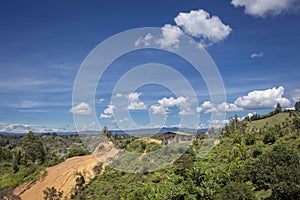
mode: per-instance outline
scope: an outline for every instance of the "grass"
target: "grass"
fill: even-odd
[[[291,114],[289,113],[280,113],[278,114],[277,114],[268,118],[263,119],[250,122],[247,123],[247,129],[250,130],[256,130],[266,128],[273,127],[277,125],[282,125],[282,123],[286,123],[290,125],[292,123],[293,117],[289,115]]]

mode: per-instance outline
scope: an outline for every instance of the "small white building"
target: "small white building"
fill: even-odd
[[[290,107],[292,108],[286,108],[285,111],[295,111],[295,107]]]

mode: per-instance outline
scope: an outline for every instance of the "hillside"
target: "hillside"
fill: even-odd
[[[125,157],[115,160],[122,152],[135,152],[140,154],[141,158],[134,164],[142,164],[138,162],[148,162],[145,158],[149,152],[167,148],[158,140],[151,138],[139,138],[111,136],[111,141],[103,141],[98,144],[92,155],[80,156],[69,158],[57,165],[41,170],[34,182],[28,181],[15,189],[14,194],[26,200],[44,199],[43,190],[54,188],[56,193],[63,192],[61,199],[151,199],[288,199],[300,199],[300,128],[299,123],[300,115],[298,111],[290,113],[280,113],[263,119],[252,121],[246,120],[238,121],[233,120],[221,131],[221,135],[207,156],[201,157],[201,149],[209,135],[204,134],[197,136],[197,140],[192,143],[185,153],[177,160],[168,165],[153,172],[141,173],[130,173],[116,170],[113,165],[123,161],[132,162]],[[52,139],[61,140],[61,138],[51,137],[46,140],[51,145]],[[168,160],[163,155],[161,160]],[[133,163],[128,163],[129,168]]]
[[[279,113],[270,117],[267,117],[267,118],[249,122],[247,124],[247,129],[248,131],[252,130],[259,131],[257,130],[262,130],[263,128],[267,128],[277,126],[279,125],[285,127],[291,126],[293,122],[293,118],[294,116],[298,116],[300,115],[296,112],[291,113],[287,112],[282,112],[284,113]]]
[[[17,192],[19,192],[19,188],[16,189],[16,194],[21,196],[20,197],[25,200],[27,199],[30,200],[39,200],[43,199],[43,192],[47,187],[51,188],[52,187],[56,188],[59,191],[63,191],[63,195],[69,197],[71,196],[72,191],[76,184],[77,172],[81,172],[83,174],[85,182],[88,183],[91,179],[95,177],[95,172],[93,171],[94,167],[100,163],[91,155],[86,156],[82,156],[70,158],[63,162],[57,165],[46,169],[46,175],[37,180],[35,184],[34,184],[28,189],[24,191],[21,195],[19,194]]]
[[[54,187],[58,191],[63,191],[63,196],[69,198],[70,198],[76,186],[77,179],[81,174],[84,179],[85,185],[89,183],[91,179],[92,179],[103,170],[105,166],[109,163],[109,159],[114,156],[118,153],[118,149],[114,148],[114,145],[110,142],[101,142],[98,147],[92,155],[74,157],[70,158],[59,164],[55,166],[47,168],[44,175],[41,175],[34,184],[30,184],[26,183],[20,186],[14,190],[14,195],[20,195],[21,199],[28,200],[39,200],[44,199],[43,189]],[[28,185],[30,187],[27,189]]]
[[[287,113],[280,113],[269,118],[252,122],[244,121],[239,121],[236,123],[231,123],[222,130],[222,135],[219,139],[219,142],[205,158],[198,157],[205,138],[198,138],[188,150],[175,162],[154,172],[148,173],[129,173],[118,171],[111,167],[107,167],[104,173],[93,180],[88,185],[75,199],[163,199],[247,199],[300,199],[300,128],[295,121],[299,120],[299,113],[294,112],[291,116]],[[260,131],[252,130],[252,126],[260,127]],[[286,117],[288,117],[288,126],[284,126],[286,123]],[[264,126],[266,122],[269,126]]]

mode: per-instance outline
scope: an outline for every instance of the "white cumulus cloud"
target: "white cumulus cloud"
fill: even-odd
[[[222,104],[216,105],[212,103],[209,101],[204,101],[201,106],[197,107],[197,112],[212,113],[217,113],[232,112],[236,112],[243,111],[243,108],[237,106],[237,105],[230,103],[231,104],[224,102]]]
[[[152,113],[152,114],[157,115],[167,115],[168,113],[168,108],[167,108],[162,105],[151,105],[150,109]]]
[[[283,97],[284,93],[284,87],[280,86],[278,88],[272,87],[274,88],[263,90],[255,90],[248,93],[247,95],[240,97],[237,98],[234,103],[227,103],[225,102],[221,104],[214,104],[209,101],[204,101],[196,110],[197,112],[210,113],[238,112],[250,110],[269,109],[275,108],[278,102],[279,103],[280,103],[282,107],[286,107],[290,105],[291,101],[286,98]],[[300,89],[299,91],[299,99],[300,97]]]
[[[32,131],[35,133],[53,132],[62,132],[71,131],[64,128],[52,128],[44,125],[26,124],[12,124],[1,122],[0,123],[0,132],[17,133],[26,133],[30,131]]]
[[[295,5],[298,4],[299,6],[299,0],[232,0],[230,3],[236,7],[244,7],[244,12],[250,15],[260,17],[264,17],[268,15],[278,15],[293,11],[294,11],[297,6]]]
[[[147,109],[147,107],[144,102],[142,102],[139,98],[142,93],[134,92],[129,94],[128,93],[127,97],[129,101],[128,109],[131,110],[143,110]]]
[[[87,103],[83,102],[70,109],[70,112],[74,114],[87,115],[91,114],[92,113],[92,109],[90,105]]]
[[[178,26],[182,28],[184,32],[185,33],[196,38],[202,39],[201,40],[202,45],[210,45],[214,43],[218,42],[227,38],[232,30],[229,25],[225,25],[220,19],[219,17],[215,16],[210,16],[210,14],[201,8],[200,10],[193,10],[188,13],[184,13],[182,12],[178,14],[178,15],[174,20]]]
[[[172,107],[176,106],[180,108],[179,114],[182,115],[189,115],[194,114],[193,110],[191,108],[191,104],[188,97],[185,97],[181,96],[177,98],[171,97],[169,98],[165,97],[157,101],[159,103],[151,106],[150,109],[153,115],[154,114],[160,114],[164,115],[168,114],[169,108]]]
[[[300,89],[295,89],[292,96],[293,100],[293,101],[298,102],[296,101],[300,101]]]
[[[283,97],[284,91],[284,87],[280,86],[277,88],[273,87],[272,89],[262,90],[256,90],[248,93],[246,96],[238,97],[234,103],[236,105],[243,108],[245,110],[266,109],[270,109],[275,107],[278,102],[282,105],[280,106],[286,107],[290,105],[290,101],[286,98]]]
[[[101,112],[100,118],[112,118],[113,116],[113,111],[115,108],[115,106],[111,104],[109,105],[108,106],[103,112],[102,114]]]
[[[219,129],[217,128],[222,128],[227,124],[229,123],[229,120],[225,119],[226,120],[211,120],[207,121],[209,122],[209,128],[215,128]]]
[[[179,37],[183,34],[180,28],[179,27],[168,24],[166,24],[161,28],[162,32],[162,37],[157,40],[156,43],[160,45],[163,48],[177,48],[179,45],[180,41]]]

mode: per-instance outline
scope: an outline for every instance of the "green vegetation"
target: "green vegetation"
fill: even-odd
[[[197,140],[192,143],[184,153],[180,145],[176,150],[183,154],[173,163],[154,172],[147,172],[147,168],[141,171],[146,173],[129,173],[118,171],[112,167],[120,162],[129,162],[128,166],[138,169],[141,163],[148,162],[150,167],[156,167],[150,154],[158,149],[162,152],[175,151],[167,146],[125,135],[112,134],[107,128],[103,130],[103,134],[83,137],[86,142],[90,140],[92,145],[98,145],[91,142],[96,138],[106,137],[125,152],[134,152],[138,159],[132,164],[131,154],[125,154],[122,158],[113,160],[111,167],[107,167],[103,174],[100,174],[86,186],[86,182],[80,173],[76,174],[76,185],[72,193],[72,199],[246,199],[300,199],[300,111],[282,112],[279,104],[276,108],[268,117],[253,121],[249,118],[240,121],[238,116],[233,117],[228,124],[220,131],[221,135],[218,139],[217,145],[205,157],[201,157],[201,149],[207,138],[207,134],[203,133],[197,134]],[[45,167],[54,165],[69,157],[84,155],[88,153],[83,146],[78,135],[59,136],[55,134],[45,134],[38,136],[30,132],[25,136],[0,136],[0,198],[6,195],[16,199],[11,192],[14,187],[29,180],[33,181],[44,172]],[[62,199],[62,193],[55,188],[44,188],[44,199]],[[166,154],[162,153],[159,161],[170,161]],[[95,166],[94,171],[98,174],[102,166]],[[66,156],[61,156],[61,150],[65,150]],[[153,137],[159,139],[159,134]]]
[[[33,132],[29,131],[27,135],[23,136],[13,135],[5,136],[7,135],[0,135],[0,199],[2,199],[4,195],[12,195],[11,193],[12,189],[25,182],[30,181],[34,182],[39,175],[45,174],[44,169],[47,167],[55,165],[63,161],[67,158],[80,155],[86,155],[88,153],[83,146],[78,135],[66,135],[60,136],[54,133],[50,134],[50,133],[39,135],[35,135]],[[67,153],[64,157],[61,153],[62,149]]]
[[[280,112],[268,118],[250,122],[247,120],[239,121],[237,117],[233,118],[228,125],[221,130],[220,143],[204,158],[198,157],[199,151],[204,140],[200,136],[193,144],[182,156],[171,165],[150,173],[126,173],[107,167],[105,171],[102,175],[96,177],[75,199],[300,199],[300,137],[298,124],[299,112],[286,113]],[[142,140],[136,140],[126,145],[126,151],[143,152],[148,148]],[[258,130],[252,128],[252,123],[263,124]],[[265,123],[270,124],[265,127]]]
[[[141,153],[145,153],[153,151],[155,151],[162,148],[162,146],[161,144],[157,144],[153,142],[149,143],[145,141],[141,140],[134,140],[127,145],[125,149],[130,152]]]
[[[294,107],[296,111],[300,111],[300,101],[299,101],[295,103]]]

